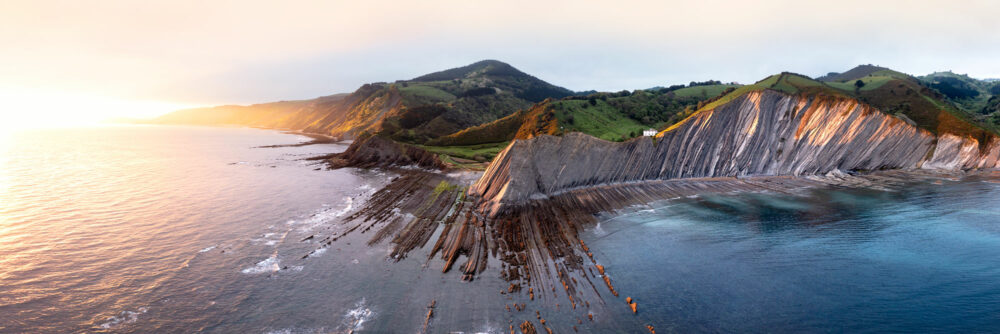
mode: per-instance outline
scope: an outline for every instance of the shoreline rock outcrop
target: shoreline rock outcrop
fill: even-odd
[[[342,220],[343,227],[330,234],[309,239],[319,248],[329,247],[347,234],[372,232],[367,244],[388,246],[390,261],[401,261],[409,256],[424,255],[427,261],[439,260],[441,272],[457,271],[462,280],[473,281],[492,265],[511,286],[501,292],[514,302],[511,320],[518,319],[526,332],[577,325],[545,322],[534,303],[568,305],[563,312],[575,312],[595,322],[595,315],[607,314],[607,300],[623,298],[633,314],[638,312],[637,303],[627,291],[618,291],[613,283],[620,284],[581,239],[581,231],[597,223],[598,214],[645,203],[713,193],[758,192],[792,192],[829,186],[894,190],[905,189],[908,183],[938,179],[959,169],[997,166],[998,144],[995,139],[981,155],[977,141],[950,135],[937,136],[854,100],[840,98],[794,96],[768,91],[749,94],[721,107],[696,114],[656,139],[642,138],[622,143],[609,142],[580,134],[515,141],[502,151],[473,186],[451,174],[414,169],[397,169],[399,176],[370,196],[362,207]],[[375,137],[358,141],[336,159],[362,167],[391,161],[405,164],[422,161],[423,154],[409,152],[408,146]],[[518,313],[533,308],[540,325]],[[655,332],[651,324],[641,323],[649,332]],[[518,322],[511,321],[509,328],[514,331]],[[521,291],[521,297],[508,296]]]
[[[379,167],[395,167],[416,166],[429,169],[445,170],[447,166],[439,159],[437,155],[414,146],[399,143],[392,140],[378,136],[371,136],[354,141],[344,152],[311,158],[317,160],[325,160],[330,167],[334,169],[346,167],[370,168]]]
[[[685,178],[716,177],[822,175],[836,170],[845,171],[925,168],[954,170],[998,167],[1000,140],[994,138],[981,153],[978,140],[946,134],[939,136],[852,99],[823,96],[794,96],[771,90],[750,92],[716,109],[701,112],[652,138],[640,138],[621,143],[605,141],[580,133],[571,133],[561,137],[541,136],[528,140],[516,140],[498,154],[483,175],[469,190],[469,195],[481,199],[481,210],[494,215],[504,206],[522,204],[530,200],[545,198],[568,190],[600,185]]]

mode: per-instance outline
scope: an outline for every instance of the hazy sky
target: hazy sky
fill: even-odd
[[[861,63],[871,63],[918,75],[948,69],[978,77],[1000,77],[1000,1],[543,1],[156,1],[4,1],[0,2],[0,109],[9,121],[13,110],[75,109],[78,117],[155,114],[181,106],[245,103],[308,98],[353,90],[365,82],[404,79],[485,59],[498,59],[549,82],[575,90],[611,90],[634,89],[712,79],[750,83],[776,72],[791,71],[813,76],[832,71],[842,71]]]

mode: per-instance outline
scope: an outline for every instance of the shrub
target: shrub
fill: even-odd
[[[474,88],[466,91],[461,94],[460,97],[475,97],[480,96],[491,95],[496,93],[495,89],[491,87],[482,87],[480,88]]]

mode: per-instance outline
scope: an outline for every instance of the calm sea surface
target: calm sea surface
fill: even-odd
[[[324,250],[305,257],[317,247],[304,238],[338,232],[337,221],[393,176],[379,171],[323,170],[301,158],[344,150],[345,145],[331,144],[275,148],[255,147],[306,141],[304,137],[257,129],[139,126],[24,131],[0,138],[0,333],[95,332],[246,332],[255,333],[420,332],[431,300],[437,303],[429,332],[504,332],[512,320],[535,318],[503,311],[510,297],[499,294],[508,284],[500,280],[496,262],[476,282],[462,282],[456,272],[441,274],[442,264],[417,251],[398,263],[385,261],[389,245],[366,246],[369,235],[352,234]],[[1000,185],[975,178],[938,184],[915,184],[901,192],[819,189],[804,195],[759,194],[715,195],[664,202],[601,217],[601,222],[583,235],[622,293],[636,298],[641,312],[634,316],[623,304],[580,326],[581,332],[627,331],[654,323],[658,332],[852,332],[863,331],[944,332],[1000,332]],[[577,322],[550,309],[548,320],[559,329]]]
[[[959,181],[945,180],[914,184],[892,192],[868,190],[816,189],[799,196],[768,194],[715,195],[671,201],[619,216],[608,216],[584,237],[611,273],[620,289],[636,297],[645,310],[636,317],[658,325],[657,330],[688,332],[1000,332],[1000,184],[974,178]]]

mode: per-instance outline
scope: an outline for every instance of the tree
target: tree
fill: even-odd
[[[1000,83],[995,83],[990,89],[991,94],[996,95],[1000,95]]]
[[[865,84],[862,80],[857,80],[854,84],[854,86],[858,89],[859,89],[866,85]]]

